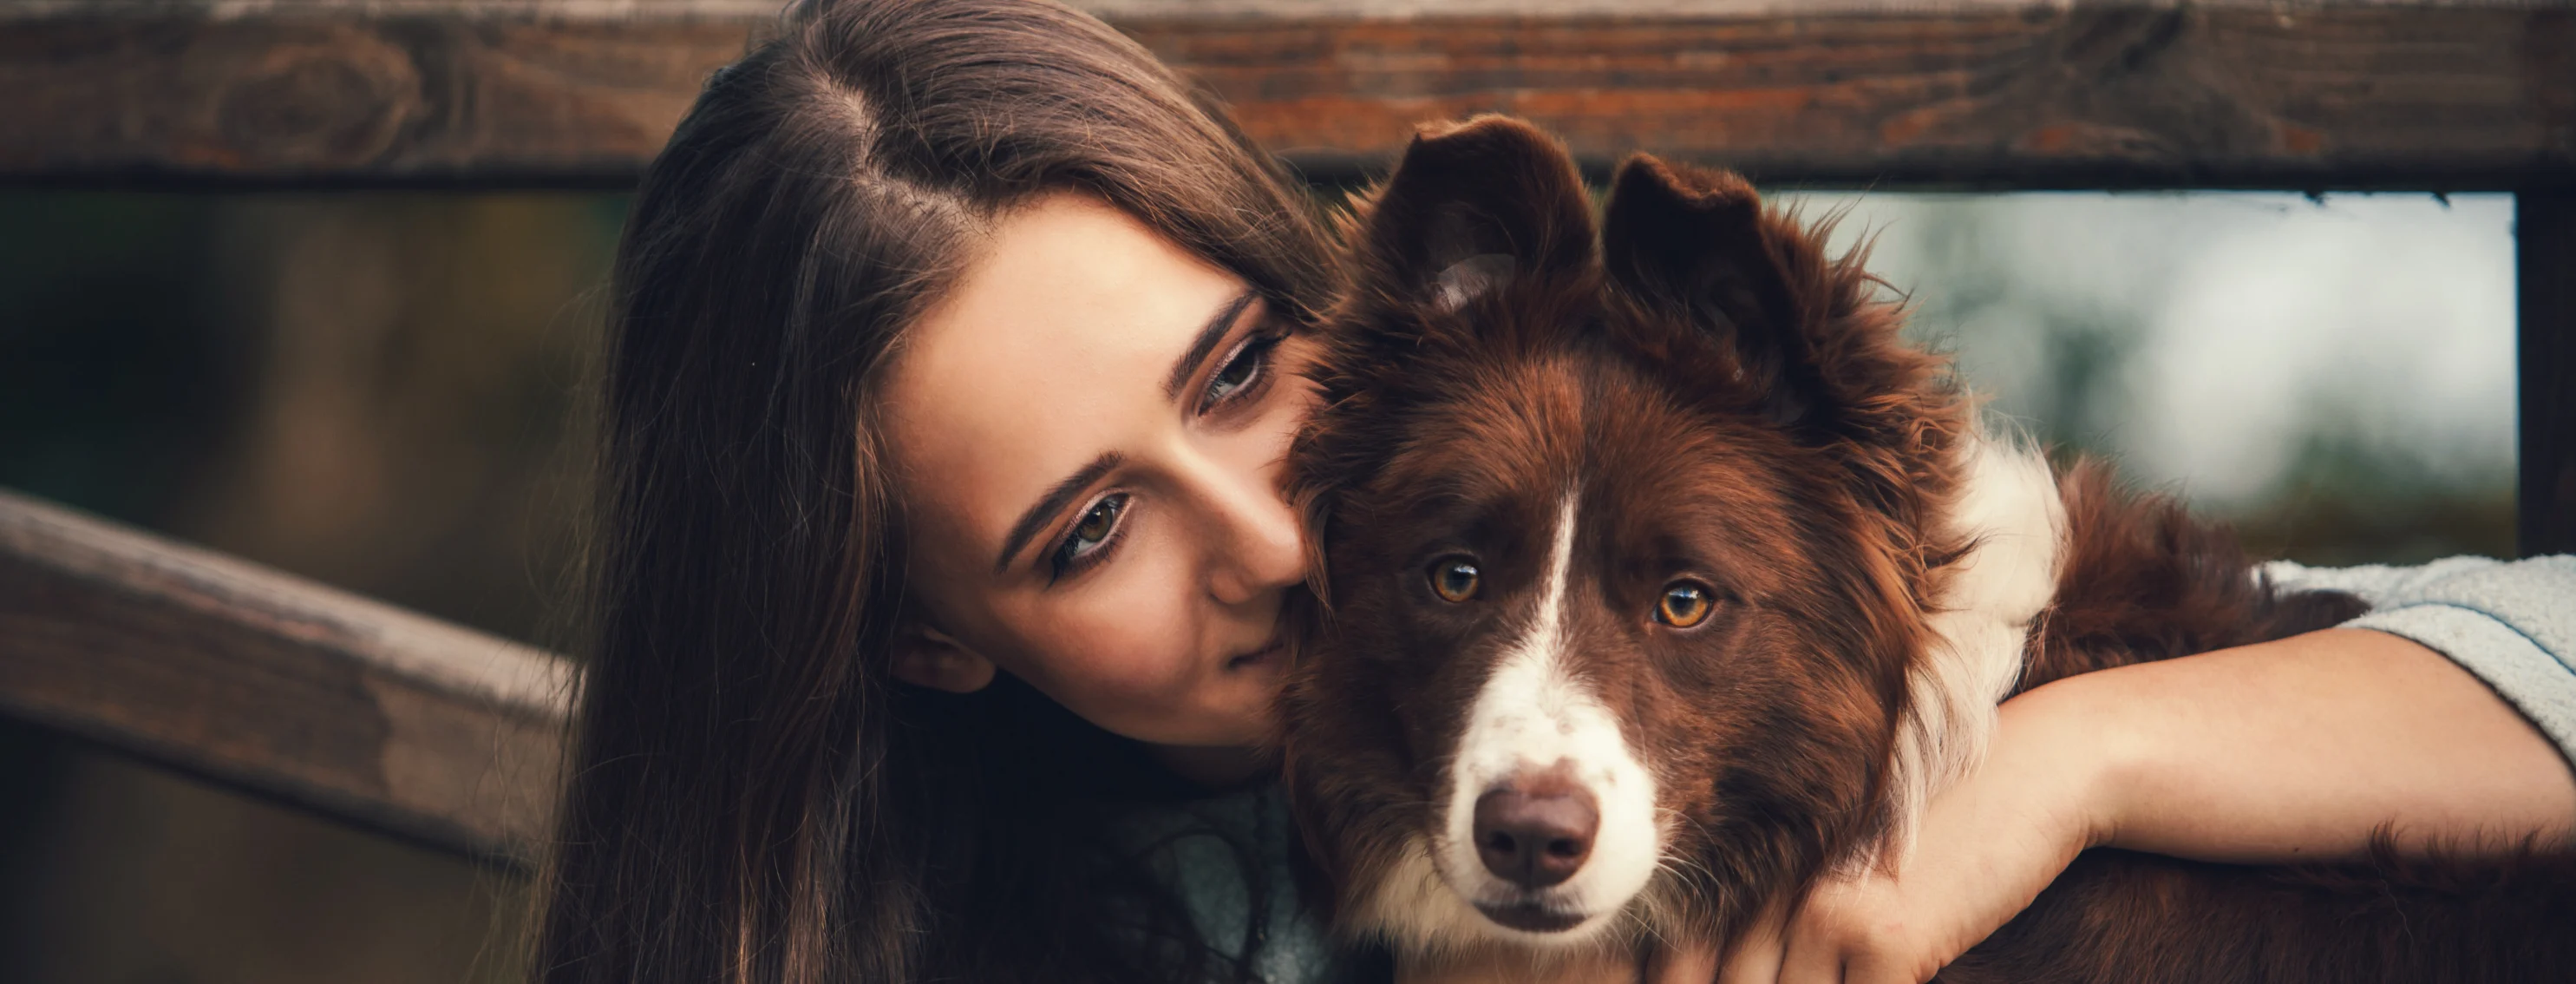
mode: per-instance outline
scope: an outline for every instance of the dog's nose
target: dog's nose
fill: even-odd
[[[1483,865],[1496,876],[1530,889],[1554,886],[1570,878],[1588,858],[1599,824],[1596,800],[1584,786],[1553,774],[1534,781],[1510,780],[1484,793],[1475,804],[1473,836]]]

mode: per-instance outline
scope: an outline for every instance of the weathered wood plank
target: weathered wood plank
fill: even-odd
[[[2516,218],[2519,337],[2518,365],[2520,482],[2518,489],[2518,548],[2524,556],[2576,552],[2576,193],[2535,191],[2516,196]]]
[[[1163,0],[1111,0],[1104,11],[1149,47],[1229,100],[1251,134],[1311,170],[1341,175],[1390,153],[1417,120],[1491,110],[1521,113],[1561,133],[1593,164],[1639,148],[1742,167],[1772,180],[2072,187],[2505,188],[2576,183],[2576,80],[2564,53],[2576,47],[2576,5],[2021,6],[1989,2],[1936,13],[1846,1],[1809,14],[1756,3],[1655,2],[1645,14],[1518,14],[1509,2],[1384,4],[1237,0],[1196,15]],[[225,6],[53,4],[0,18],[0,165],[0,182],[201,181],[615,185],[633,180],[713,68],[737,54],[765,18],[742,15],[739,4],[632,3],[628,16],[566,16],[576,3],[479,4],[442,16],[433,2],[277,2]]]
[[[2566,17],[2526,11],[2355,10],[2300,12],[2079,7],[2017,13],[1686,21],[1526,20],[1291,25],[1211,33],[1188,26],[1135,25],[1133,32],[1169,61],[1186,66],[1232,100],[1249,131],[1267,146],[1305,159],[1383,152],[1411,120],[1506,111],[1540,122],[1598,163],[1635,147],[1730,165],[1776,180],[2001,184],[2025,187],[2487,185],[2506,175],[2576,168],[2576,73],[2559,73],[2549,44],[2576,45]]]
[[[70,732],[146,759],[441,848],[494,858],[525,859],[545,834],[557,776],[559,730],[571,671],[553,656],[253,565],[171,542],[17,495],[0,491],[0,712]]]
[[[473,179],[492,184],[623,183],[658,149],[710,70],[742,52],[749,29],[741,23],[299,17],[216,20],[134,17],[29,21],[0,26],[0,90],[18,94],[0,107],[0,176],[43,179],[154,177],[348,181]]]

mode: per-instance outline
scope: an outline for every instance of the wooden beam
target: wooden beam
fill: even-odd
[[[2038,187],[2207,187],[2497,189],[2576,183],[2576,2],[2142,5],[1975,3],[1932,10],[1855,0],[1805,5],[1697,0],[1550,5],[1511,0],[1216,0],[1100,0],[1093,5],[1160,56],[1223,95],[1255,138],[1317,174],[1346,177],[1386,157],[1419,120],[1486,111],[1517,112],[1561,133],[1594,166],[1637,148],[1740,167],[1773,181]],[[0,7],[0,176],[0,183],[627,184],[650,158],[713,68],[737,55],[768,17],[749,0],[297,0],[118,3],[101,0],[25,0]]]
[[[1735,167],[1771,181],[2068,187],[2496,187],[2503,178],[2576,167],[2576,118],[2558,108],[2576,101],[2576,74],[2546,74],[2541,36],[2576,44],[2565,15],[2521,10],[2323,9],[2298,11],[2074,6],[1995,12],[1699,19],[1466,19],[1448,22],[1280,24],[1212,31],[1195,24],[1135,24],[1129,29],[1169,62],[1186,67],[1231,99],[1246,129],[1264,145],[1305,162],[1384,155],[1411,121],[1496,110],[1526,117],[1563,136],[1587,162],[1602,166],[1634,148]]]
[[[2534,191],[2517,194],[2515,222],[2519,321],[2519,551],[2525,556],[2576,552],[2576,194],[2559,191]]]
[[[479,19],[435,17],[257,16],[224,20],[138,15],[33,19],[0,24],[0,90],[18,94],[0,104],[0,179],[53,182],[230,180],[313,184],[469,181],[488,185],[629,184],[667,137],[710,70],[742,53],[750,27],[741,22]]]
[[[493,859],[526,860],[545,835],[556,790],[559,730],[572,671],[553,656],[283,574],[155,537],[21,496],[0,491],[0,712],[75,734],[148,760],[437,847]]]

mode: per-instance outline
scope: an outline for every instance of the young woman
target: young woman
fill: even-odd
[[[1304,329],[1333,288],[1325,240],[1304,198],[1208,104],[1131,42],[1082,14],[1033,0],[814,0],[708,86],[642,182],[619,254],[604,380],[604,455],[587,664],[535,967],[545,980],[736,982],[1329,979],[1334,973],[1284,881],[1286,846],[1256,755],[1281,673],[1278,615],[1305,571],[1304,541],[1275,484],[1287,438],[1311,409],[1297,370]],[[2013,702],[1993,765],[1943,801],[1912,865],[1888,882],[1838,886],[1723,968],[1731,980],[1915,979],[2004,919],[2088,842],[2247,858],[2348,851],[2385,819],[2430,838],[2564,829],[2576,794],[2553,746],[2482,684],[2424,647],[2386,634],[2342,631],[2046,688]],[[1716,955],[1683,945],[1659,959],[1676,978],[1717,974]]]

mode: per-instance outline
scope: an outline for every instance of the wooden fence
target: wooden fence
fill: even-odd
[[[0,492],[0,712],[52,727],[155,762],[446,849],[499,859],[523,859],[543,832],[557,777],[556,742],[572,675],[567,663],[547,654],[243,562],[140,533],[21,496]]]
[[[1347,179],[1386,159],[1417,120],[1490,110],[1516,113],[1557,131],[1596,169],[1634,148],[1732,166],[1772,184],[2010,189],[2234,188],[2515,192],[2520,296],[2520,547],[2527,553],[2576,550],[2576,1],[2310,0],[2306,2],[1909,4],[1882,0],[1100,0],[1086,5],[1227,99],[1250,134],[1316,178]],[[760,0],[7,0],[0,21],[0,184],[59,187],[620,187],[633,181],[708,75],[775,20]],[[553,657],[27,499],[0,493],[0,711],[351,821],[479,856],[525,857],[548,812],[567,667]]]

